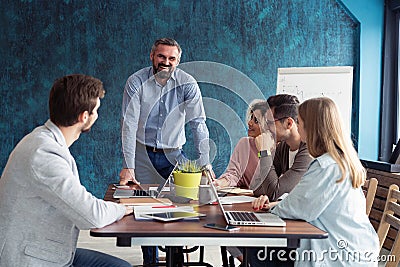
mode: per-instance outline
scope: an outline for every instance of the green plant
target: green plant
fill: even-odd
[[[178,164],[178,170],[183,173],[197,173],[202,172],[202,167],[199,165],[198,165],[196,161],[188,160],[183,162],[182,162]]]

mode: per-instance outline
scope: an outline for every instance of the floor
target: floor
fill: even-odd
[[[89,235],[89,231],[81,231],[78,241],[78,247],[92,249],[116,256],[125,260],[132,264],[134,266],[141,266],[142,262],[142,257],[141,250],[139,246],[129,247],[117,247],[115,238],[104,238],[92,237]],[[211,246],[209,247],[205,247],[205,252],[204,261],[211,264],[212,266],[221,267],[222,263],[220,252],[220,247],[216,246],[216,247]],[[199,255],[198,251],[190,254],[190,260],[194,261],[198,260]],[[381,254],[384,258],[389,252],[385,250]],[[385,266],[384,262],[380,262],[378,267]],[[164,253],[160,252],[160,257],[166,256]],[[240,264],[237,262],[236,267]]]

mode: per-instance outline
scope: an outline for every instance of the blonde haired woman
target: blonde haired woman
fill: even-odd
[[[287,197],[280,202],[269,203],[267,196],[261,196],[252,203],[254,210],[272,208],[271,212],[283,218],[304,220],[329,233],[328,239],[318,240],[301,240],[300,246],[297,250],[295,266],[378,266],[375,258],[379,253],[379,244],[377,235],[365,212],[365,198],[360,187],[364,183],[366,175],[351,141],[349,133],[344,132],[342,120],[337,107],[331,99],[322,97],[308,100],[299,106],[299,132],[303,141],[307,142],[309,153],[315,158],[311,163],[308,170],[304,175],[299,183]],[[264,266],[256,257],[252,257],[252,266]]]

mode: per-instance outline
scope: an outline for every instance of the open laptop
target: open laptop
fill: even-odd
[[[278,226],[282,227],[286,226],[286,222],[284,221],[278,216],[271,213],[257,213],[249,211],[225,211],[225,210],[218,196],[217,190],[212,182],[211,175],[207,172],[207,177],[212,189],[213,194],[215,199],[217,199],[217,202],[224,216],[225,220],[228,225],[256,226]]]
[[[389,163],[394,164],[400,164],[400,139],[399,139],[395,147],[389,160]]]
[[[172,178],[173,174],[173,172],[177,169],[178,163],[176,163],[173,169],[169,175],[167,179],[165,179],[165,182],[159,185],[156,190],[152,189],[147,190],[143,189],[134,189],[120,188],[116,188],[116,189],[113,195],[113,198],[138,198],[136,197],[143,198],[149,197],[154,198],[158,198],[166,187],[170,182]]]
[[[369,168],[383,171],[387,172],[396,173],[400,172],[400,139],[399,139],[394,149],[388,162],[371,160],[365,160],[361,159],[361,162],[365,168]]]

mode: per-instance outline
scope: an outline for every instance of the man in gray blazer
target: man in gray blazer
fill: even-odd
[[[127,262],[107,254],[89,250],[76,248],[79,230],[102,227],[121,219],[125,215],[132,213],[132,209],[119,204],[108,202],[98,199],[91,194],[81,185],[75,160],[70,153],[69,148],[79,137],[81,133],[89,131],[91,127],[98,117],[97,111],[105,92],[101,81],[89,76],[77,74],[63,77],[56,80],[51,90],[49,99],[50,119],[42,126],[38,127],[20,141],[11,154],[0,180],[0,267],[29,266],[132,266]]]

